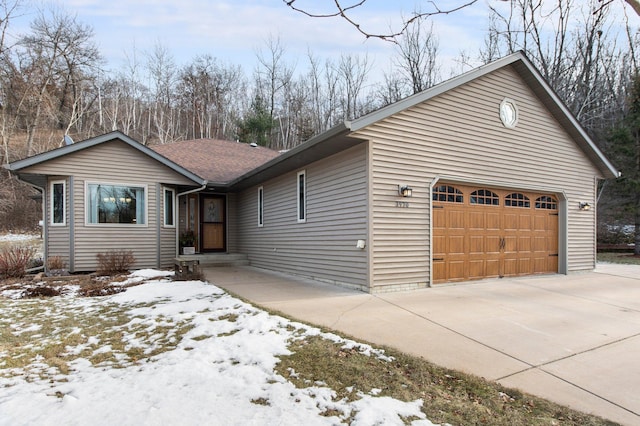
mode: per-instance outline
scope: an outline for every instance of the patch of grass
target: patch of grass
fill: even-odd
[[[252,403],[257,405],[270,406],[270,404],[269,400],[263,397],[259,397],[261,398],[256,398],[251,400],[251,404]]]
[[[408,355],[385,347],[385,355],[394,358],[390,361],[362,354],[357,349],[345,349],[340,345],[318,336],[292,342],[289,348],[294,354],[280,357],[276,371],[300,388],[306,388],[320,381],[337,393],[335,399],[355,400],[360,392],[392,397],[404,401],[423,400],[423,411],[432,422],[456,425],[483,424],[500,425],[600,425],[615,424],[594,416],[587,415],[530,395],[489,382],[477,377],[438,367],[421,358]]]
[[[191,339],[196,341],[200,341],[208,339],[212,337],[211,335],[199,335],[201,336],[196,336],[191,338]]]
[[[221,320],[219,321],[225,320],[233,323],[237,321],[239,316],[236,314],[226,314],[217,318],[217,320]]]
[[[633,253],[606,252],[605,252],[597,252],[597,261],[600,262],[610,263],[627,264],[640,265],[640,256],[634,256]]]
[[[145,304],[127,306],[112,304],[76,307],[53,299],[23,300],[0,299],[0,377],[8,377],[23,372],[26,377],[48,378],[60,374],[65,375],[71,373],[70,362],[81,357],[87,359],[94,365],[106,365],[116,368],[151,360],[153,356],[175,349],[188,331],[192,329],[192,325],[186,322],[176,322],[164,317],[143,317],[129,314],[130,309],[143,307]]]

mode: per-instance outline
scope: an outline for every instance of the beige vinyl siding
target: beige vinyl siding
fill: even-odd
[[[227,212],[226,219],[227,217],[227,238],[226,242],[227,248],[227,252],[232,253],[238,252],[238,225],[236,220],[237,214],[237,195],[233,193],[229,193],[226,198]]]
[[[367,262],[367,250],[356,248],[357,240],[367,240],[367,179],[366,143],[345,151],[243,191],[238,198],[238,236],[239,250],[247,254],[253,266],[311,277],[315,279],[367,289],[368,285]],[[306,170],[306,222],[299,223],[297,219],[297,173]],[[264,188],[264,226],[258,227],[258,186]]]
[[[65,174],[74,176],[74,191],[75,239],[75,271],[91,271],[97,269],[96,254],[110,250],[133,250],[136,259],[135,268],[158,267],[158,220],[162,221],[162,216],[158,217],[157,212],[158,197],[163,198],[163,192],[158,193],[158,182],[176,185],[193,185],[191,181],[137,150],[120,141],[115,140],[28,168],[29,173],[54,175]],[[145,185],[147,202],[146,208],[147,220],[146,225],[85,225],[85,191],[87,182],[96,182],[121,185]],[[167,259],[163,259],[161,264],[167,264]],[[163,234],[163,239],[169,238],[167,234]],[[165,246],[163,253],[168,253]]]
[[[43,197],[43,202],[45,202],[45,226],[47,227],[46,238],[46,244],[48,252],[47,257],[58,256],[64,259],[65,263],[69,268],[70,252],[70,233],[71,229],[70,224],[70,217],[69,200],[70,190],[68,177],[62,176],[56,176],[54,177],[49,177],[46,190],[47,194],[46,201]],[[51,183],[54,181],[65,181],[65,225],[51,225],[51,218],[52,213],[51,208]]]
[[[594,177],[600,174],[583,153],[511,67],[505,67],[374,124],[355,134],[371,140],[372,218],[372,232],[375,243],[372,249],[372,280],[376,286],[422,285],[429,275],[429,185],[437,176],[449,176],[462,180],[490,182],[515,188],[548,188],[563,191],[567,198],[568,226],[568,271],[592,269],[595,264],[593,245],[596,213],[579,211],[577,207],[579,201],[586,201],[595,206]],[[518,125],[513,129],[505,128],[500,121],[499,106],[504,98],[515,100],[519,111]],[[394,208],[398,184],[409,184],[414,190],[409,209]]]

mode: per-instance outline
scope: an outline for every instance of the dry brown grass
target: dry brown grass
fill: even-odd
[[[636,256],[632,253],[601,252],[599,252],[597,256],[598,261],[601,262],[612,263],[625,264],[640,265],[640,256]]]
[[[380,389],[380,396],[387,396],[406,401],[423,400],[423,412],[433,423],[448,423],[452,425],[554,425],[610,425],[615,424],[594,416],[587,415],[530,395],[489,382],[477,377],[438,367],[420,358],[407,355],[386,347],[385,354],[393,357],[393,362],[362,354],[357,349],[344,349],[339,345],[319,337],[312,337],[293,342],[289,349],[294,353],[289,356],[282,356],[276,370],[300,388],[306,388],[318,382],[324,383],[336,392],[336,400],[357,398],[359,392],[368,394],[374,389]],[[326,415],[334,415],[342,413],[331,412]]]
[[[120,368],[143,362],[148,362],[156,355],[175,349],[185,334],[192,328],[191,324],[162,316],[144,321],[137,321],[128,313],[130,309],[147,306],[143,304],[124,306],[116,304],[98,304],[91,308],[57,302],[61,299],[40,299],[10,300],[0,298],[0,376],[9,377],[16,374],[31,377],[60,380],[59,374],[66,375],[71,373],[70,361],[81,358],[88,359],[93,365]],[[131,343],[131,336],[135,337],[136,344]]]

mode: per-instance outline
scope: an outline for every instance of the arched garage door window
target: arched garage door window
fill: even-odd
[[[553,197],[544,195],[546,196],[541,196],[536,199],[535,206],[536,209],[541,209],[556,210],[557,208],[557,202]]]
[[[464,200],[462,192],[458,189],[452,186],[445,185],[441,185],[434,188],[432,197],[433,201],[447,202],[458,203],[463,203]]]
[[[521,193],[512,193],[505,196],[505,206],[509,207],[513,207],[530,208],[530,202],[529,198],[525,195]]]
[[[478,189],[480,190],[473,191],[470,195],[470,203],[473,204],[492,205],[496,205],[496,206],[500,204],[499,197],[498,195],[490,190],[486,189]]]

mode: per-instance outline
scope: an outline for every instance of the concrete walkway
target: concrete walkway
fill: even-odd
[[[425,358],[442,366],[471,373],[543,397],[584,412],[593,413],[623,424],[640,425],[640,267],[602,264],[593,273],[497,279],[380,295],[371,295],[330,285],[248,267],[209,268],[204,271],[209,281],[258,305],[279,311],[302,321],[327,327],[376,344],[387,345]]]

